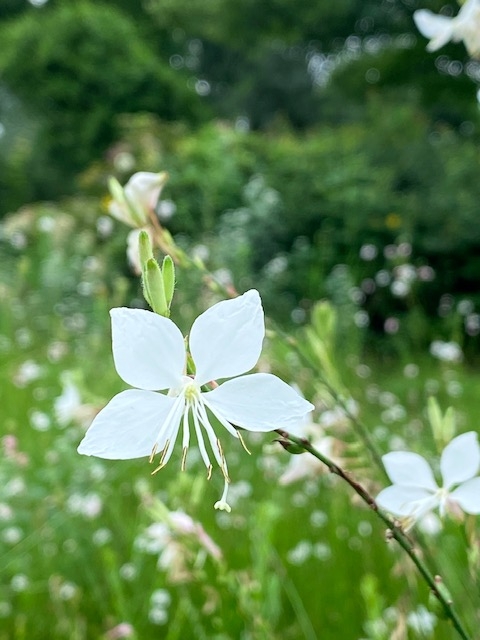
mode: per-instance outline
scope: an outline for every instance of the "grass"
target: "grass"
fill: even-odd
[[[401,629],[409,613],[429,604],[427,589],[415,576],[407,558],[385,540],[384,528],[336,477],[316,474],[284,487],[277,481],[291,459],[268,435],[248,437],[249,457],[236,442],[224,440],[232,481],[232,513],[215,512],[212,507],[221,494],[222,482],[218,473],[208,483],[201,462],[192,450],[187,471],[181,474],[178,452],[161,473],[151,477],[147,461],[105,461],[78,456],[75,449],[94,413],[123,387],[111,360],[108,309],[115,305],[136,303],[137,289],[116,267],[124,239],[103,243],[94,232],[94,211],[79,218],[46,205],[24,212],[0,242],[0,358],[0,404],[3,454],[0,458],[0,640],[148,638],[269,639],[376,640],[393,638],[393,629]],[[340,370],[360,408],[360,416],[383,452],[398,445],[433,456],[437,454],[425,412],[427,396],[436,395],[442,408],[455,406],[460,431],[476,429],[479,373],[463,366],[439,364],[426,354],[413,354],[409,360],[387,364],[351,353]],[[450,587],[460,614],[472,628],[478,615],[478,585],[468,572],[475,572],[477,559],[467,556],[462,526],[448,520],[442,533],[427,538],[429,554]],[[163,507],[188,513],[220,547],[222,559],[211,558],[197,536],[170,532],[169,542],[154,548],[144,545],[145,530],[154,522],[165,522]],[[326,430],[341,442],[344,461],[375,493],[383,484],[344,424]],[[305,389],[315,388],[316,373],[304,368],[291,373],[291,350],[271,339],[265,359],[280,371],[305,382]],[[81,406],[66,422],[55,409],[67,372],[81,394]],[[178,280],[188,294],[178,294],[177,312],[186,328],[198,310],[188,297],[196,284],[193,275],[182,273]],[[453,632],[445,622],[437,620],[433,637],[406,626],[403,637],[450,639]],[[172,556],[162,569],[157,562],[166,545]]]

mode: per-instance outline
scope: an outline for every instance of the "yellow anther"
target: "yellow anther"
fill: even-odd
[[[156,442],[153,447],[149,458],[149,462],[150,464],[152,463],[157,452],[158,445]]]
[[[250,455],[251,455],[251,453],[246,446],[244,441],[242,437],[240,432],[237,429],[237,434],[242,445],[245,451]]]
[[[187,447],[184,447],[183,450],[181,466],[181,470],[184,471],[185,471],[186,465],[186,460],[188,449]]]

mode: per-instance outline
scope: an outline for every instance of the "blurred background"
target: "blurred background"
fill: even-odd
[[[116,305],[142,306],[140,285],[124,254],[127,230],[108,216],[107,179],[113,174],[123,185],[135,171],[167,171],[170,177],[156,212],[182,249],[202,259],[217,278],[242,290],[258,287],[268,314],[282,328],[301,334],[316,301],[328,298],[336,314],[335,354],[353,400],[366,403],[360,414],[383,447],[418,444],[434,451],[423,406],[429,394],[456,408],[460,430],[475,428],[480,336],[479,109],[480,62],[471,59],[460,42],[430,54],[411,17],[416,9],[426,8],[449,17],[458,14],[458,4],[441,0],[337,0],[333,3],[304,0],[89,0],[0,0],[0,331],[2,439],[0,518],[6,524],[1,537],[0,638],[249,638],[391,639],[399,627],[398,638],[451,638],[402,595],[405,566],[390,579],[393,557],[368,513],[351,511],[348,492],[319,491],[317,480],[292,488],[268,485],[283,475],[289,456],[277,458],[263,441],[253,442],[257,458],[230,463],[239,480],[237,515],[229,520],[214,512],[210,485],[199,483],[196,466],[178,482],[177,468],[165,470],[162,495],[141,462],[120,463],[80,460],[74,450],[90,418],[120,387],[110,358],[108,309]],[[152,518],[138,503],[161,498],[171,509],[183,507],[206,527],[238,574],[202,569],[174,586],[136,540]],[[284,345],[272,341],[265,357],[316,401],[321,416],[336,404],[317,389],[314,376]],[[198,301],[202,274],[178,273],[177,320],[184,331],[210,298]],[[342,412],[323,421],[343,443],[343,452],[360,471],[368,466],[343,431]],[[458,565],[466,561],[452,536],[445,548]],[[414,603],[418,587],[409,575]],[[299,525],[292,529],[292,509]]]

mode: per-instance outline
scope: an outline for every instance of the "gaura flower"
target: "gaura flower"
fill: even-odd
[[[386,471],[393,484],[380,492],[376,499],[378,504],[387,511],[398,517],[407,519],[412,523],[438,507],[441,517],[448,511],[456,514],[461,510],[469,514],[480,514],[480,477],[475,477],[480,467],[480,449],[476,432],[467,432],[453,439],[443,450],[440,460],[440,469],[444,486],[438,487],[431,468],[423,457],[413,452],[391,452],[382,457]]]
[[[168,176],[166,172],[157,173],[145,172],[134,173],[123,188],[115,178],[111,178],[109,182],[109,189],[112,195],[112,199],[109,205],[109,212],[113,217],[130,226],[137,228],[145,226],[149,221],[149,212],[154,210],[157,204],[161,191],[167,180]]]
[[[258,291],[251,290],[237,298],[217,303],[198,317],[192,327],[189,339],[189,350],[195,366],[195,375],[186,375],[187,354],[182,333],[170,319],[146,310],[119,308],[111,309],[113,354],[116,371],[126,383],[137,388],[124,391],[115,396],[94,420],[78,449],[79,453],[110,459],[127,459],[149,456],[151,462],[159,452],[159,463],[154,473],[165,466],[172,454],[178,433],[182,426],[182,470],[185,465],[192,427],[196,436],[200,453],[210,478],[212,467],[204,435],[225,479],[225,487],[221,500],[215,504],[216,508],[231,510],[226,501],[229,478],[223,450],[212,423],[215,418],[231,435],[242,440],[238,428],[260,432],[293,427],[314,407],[275,375],[263,373],[244,374],[254,367],[260,355],[265,331],[263,309]],[[231,378],[210,391],[204,387],[213,380]],[[157,393],[168,389],[168,394]]]
[[[435,14],[428,10],[419,10],[414,12],[413,17],[416,25],[422,35],[430,39],[426,50],[434,52],[443,46],[449,41],[458,42],[463,40],[469,55],[477,58],[480,54],[480,0],[467,0],[462,6],[457,16],[453,18]]]

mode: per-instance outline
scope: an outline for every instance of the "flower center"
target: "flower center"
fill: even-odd
[[[150,457],[151,463],[158,451],[160,455],[159,465],[153,470],[154,474],[166,465],[171,456],[180,427],[182,427],[182,446],[183,450],[181,468],[185,469],[190,437],[190,428],[193,427],[196,436],[201,457],[207,469],[207,476],[210,480],[213,467],[205,443],[204,434],[206,434],[211,451],[224,476],[225,484],[224,492],[217,508],[229,510],[226,500],[228,482],[230,482],[227,465],[222,447],[219,439],[216,435],[209,416],[206,405],[199,387],[194,379],[188,376],[183,376],[180,384],[176,387],[169,390],[168,396],[176,399],[171,409],[161,428]],[[230,424],[215,413],[220,422],[236,435],[236,431]]]

